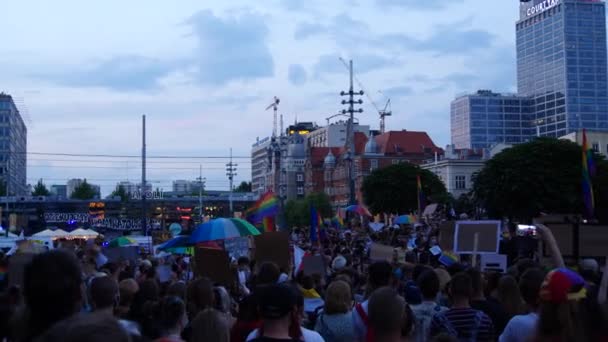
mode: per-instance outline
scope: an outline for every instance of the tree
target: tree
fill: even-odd
[[[364,179],[362,189],[364,201],[369,207],[372,212],[379,213],[390,213],[403,214],[412,212],[416,210],[418,206],[417,185],[417,175],[420,175],[423,192],[426,198],[426,203],[444,203],[449,197],[445,187],[441,180],[433,173],[427,170],[422,169],[416,165],[408,163],[401,163],[373,171],[371,174]]]
[[[311,208],[313,205],[322,218],[328,218],[332,217],[332,210],[329,197],[325,193],[319,192],[321,193],[311,193],[303,199],[297,200],[291,200],[287,202],[284,209],[286,222],[289,227],[298,226],[300,227],[305,226],[309,226],[311,222]]]
[[[124,202],[128,201],[130,194],[125,190],[124,186],[120,185],[111,193],[110,197],[120,197],[122,202]]]
[[[78,199],[85,200],[94,198],[97,194],[97,191],[88,183],[86,179],[84,179],[84,180],[80,185],[76,187],[71,195],[72,200],[73,199]]]
[[[551,138],[539,138],[530,142],[517,145],[503,151],[487,162],[483,169],[474,176],[473,195],[477,204],[485,208],[491,218],[502,218],[517,219],[523,222],[528,222],[541,213],[582,213],[584,207],[581,188],[582,175],[581,146],[570,141]],[[603,216],[608,204],[608,163],[600,156],[596,154],[594,158],[597,166],[597,176],[592,179],[595,191],[596,205],[596,213]]]
[[[39,179],[32,192],[32,196],[48,196],[50,193],[43,182],[42,179]]]
[[[251,192],[252,190],[252,183],[250,182],[242,181],[238,187],[236,187],[234,191],[237,192]]]

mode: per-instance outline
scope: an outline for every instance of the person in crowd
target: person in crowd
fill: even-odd
[[[24,269],[24,293],[28,316],[22,322],[27,319],[26,331],[16,332],[24,340],[32,340],[41,335],[53,325],[78,313],[82,307],[83,295],[81,290],[82,280],[82,275],[80,264],[74,254],[59,249],[36,255],[31,262]]]
[[[279,267],[275,263],[269,262],[264,262],[259,266],[259,270],[256,275],[255,280],[255,286],[261,286],[271,284],[275,284],[278,282],[281,272]]]
[[[137,282],[131,278],[122,280],[119,284],[119,291],[120,301],[115,313],[117,317],[122,318],[127,318],[130,312],[130,308],[133,302],[134,298],[136,294],[139,290],[139,286]]]
[[[188,319],[184,302],[181,298],[174,296],[166,296],[160,305],[160,309],[158,323],[160,323],[161,329],[160,338],[155,341],[157,342],[184,342],[181,338],[181,333],[188,323]]]
[[[506,275],[501,278],[499,282],[498,293],[498,298],[501,305],[509,320],[515,316],[521,314],[524,310],[522,297],[518,286],[517,281],[512,275]],[[501,334],[504,328],[502,327],[498,327],[497,329]],[[496,321],[495,323],[497,326],[498,324]]]
[[[580,274],[585,280],[588,286],[599,286],[599,265],[596,259],[587,258],[589,259],[584,259],[579,263]]]
[[[579,341],[583,342],[592,341],[604,341],[608,339],[605,319],[594,298],[588,296],[586,285],[584,279],[574,271],[564,268],[558,268],[548,273],[541,287],[540,296],[541,301],[536,332],[535,341],[553,341],[568,342]]]
[[[211,307],[209,307],[199,312],[191,324],[192,329],[191,336],[188,341],[193,342],[205,342],[207,341],[230,342],[230,326],[225,314]]]
[[[263,320],[262,327],[251,332],[246,341],[259,342],[268,342],[297,341],[300,339],[294,338],[290,335],[290,327],[293,323],[294,319],[298,314],[296,293],[292,287],[284,284],[270,284],[263,288],[259,289],[259,311]]]
[[[236,321],[236,319],[232,315],[232,300],[229,294],[225,288],[221,286],[216,286],[218,287],[214,287],[214,295],[215,299],[214,308],[224,315],[229,325],[230,330]]]
[[[298,281],[299,289],[304,298],[304,311],[308,314],[313,314],[318,308],[323,306],[324,302],[321,296],[315,288],[315,285],[313,277],[309,275],[304,275],[302,270],[298,275]]]
[[[492,321],[489,316],[482,311],[471,308],[470,303],[473,291],[473,282],[471,278],[467,273],[462,272],[455,275],[451,281],[449,291],[452,303],[452,307],[448,310],[437,314],[432,318],[430,329],[430,338],[434,337],[442,333],[446,333],[455,336],[460,339],[468,339],[471,341],[494,341],[494,329]]]
[[[344,281],[336,280],[330,284],[327,290],[325,300],[325,305],[323,310],[320,314],[316,321],[315,330],[324,338],[326,342],[349,342],[355,340],[354,331],[354,327],[352,317],[353,298],[351,292],[350,285]]]
[[[427,341],[429,335],[429,331],[432,318],[436,314],[447,310],[447,308],[438,304],[437,300],[440,288],[440,280],[437,274],[434,270],[426,270],[417,278],[417,285],[421,292],[423,299],[421,304],[411,306],[415,321],[415,327],[416,341],[421,342]]]
[[[386,342],[399,342],[403,340],[405,334],[409,333],[407,326],[408,319],[407,314],[408,314],[406,302],[392,287],[381,287],[373,292],[368,302],[369,320],[369,324],[367,334],[365,341]]]
[[[250,333],[261,326],[262,322],[258,312],[257,301],[257,297],[253,295],[249,295],[242,299],[239,305],[237,320],[233,326],[230,333],[231,342],[243,342]]]
[[[508,322],[509,317],[500,302],[491,298],[486,298],[484,295],[484,282],[483,275],[478,269],[470,269],[466,271],[472,282],[472,296],[470,302],[470,307],[473,309],[479,310],[483,312],[491,318],[495,330],[494,332],[495,336],[499,336]]]
[[[515,316],[508,323],[499,339],[500,342],[523,342],[530,341],[533,336],[538,321],[539,295],[542,283],[544,279],[544,274],[539,268],[533,268],[528,270],[520,277],[519,287],[520,293],[528,308],[528,314]]]
[[[84,341],[89,342],[104,342],[108,341],[117,342],[131,342],[132,340],[116,319],[104,313],[93,313],[77,315],[60,322],[55,325],[44,334],[35,340],[37,342],[80,342]]]
[[[129,317],[131,321],[138,323],[141,328],[142,335],[153,339],[158,337],[159,330],[155,320],[155,314],[154,310],[159,301],[160,290],[156,281],[152,280],[146,280],[140,284],[140,289],[136,294],[131,308]]]
[[[387,286],[390,284],[392,276],[392,267],[387,261],[373,263],[368,269],[368,282],[366,290],[368,295],[378,288]],[[369,301],[367,300],[362,303],[356,305],[353,311],[353,321],[355,328],[355,333],[356,341],[365,341],[369,324],[368,313],[368,307]]]

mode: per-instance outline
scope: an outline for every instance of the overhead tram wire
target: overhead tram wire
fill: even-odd
[[[90,159],[86,160],[78,159],[48,159],[28,158],[28,162],[31,161],[38,161],[61,162],[74,162],[78,163],[82,162],[113,163],[127,163],[131,162],[135,163],[135,161],[115,160],[98,160]],[[151,163],[156,164],[194,164],[199,165],[202,163],[199,161],[193,162],[195,161],[147,161],[147,164]],[[204,164],[225,164],[225,161],[205,161]],[[251,161],[242,161],[241,164],[251,164]]]
[[[141,156],[133,155],[123,155],[101,154],[86,154],[68,153],[34,152],[12,152],[18,154],[34,155],[51,156],[78,157],[97,157],[120,158],[130,158],[141,159]],[[174,156],[160,155],[158,156],[147,156],[147,158],[158,159],[231,159],[250,159],[251,156],[190,156]]]

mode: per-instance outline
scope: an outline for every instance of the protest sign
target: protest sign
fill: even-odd
[[[280,267],[286,270],[290,269],[289,235],[285,232],[268,232],[254,237],[255,247],[255,259],[258,266],[265,262],[274,262]]]
[[[370,247],[370,259],[374,261],[387,261],[391,262],[393,259],[395,249],[391,246],[384,245],[376,243],[372,243]]]
[[[498,253],[499,245],[499,241],[501,233],[501,221],[457,221],[454,234],[454,252],[459,253],[494,254]],[[477,246],[475,246],[475,237],[476,233],[478,237],[477,242]]]
[[[384,226],[385,226],[384,223],[380,223],[372,222],[374,223],[369,223],[369,227],[375,232],[381,231]]]
[[[164,283],[170,281],[171,279],[172,271],[171,266],[167,265],[158,265],[156,269],[157,273],[160,283]]]
[[[507,269],[507,256],[500,254],[481,254],[481,272],[493,272],[506,273]]]
[[[249,251],[250,245],[248,237],[238,237],[224,240],[224,248],[229,254],[231,258],[237,259],[241,257],[249,257]]]
[[[109,248],[103,249],[102,253],[105,255],[109,262],[121,262],[129,260],[131,264],[135,264],[139,256],[139,246],[126,246],[124,247],[119,247]]]
[[[219,283],[226,286],[232,286],[236,279],[235,272],[230,267],[230,262],[228,254],[226,251],[207,248],[195,248],[195,270],[198,276],[207,277],[216,283]]]
[[[442,252],[441,248],[438,246],[434,246],[430,248],[430,251],[434,257],[435,256],[440,255]]]
[[[578,241],[579,255],[583,257],[603,257],[607,255],[608,251],[605,246],[608,246],[608,226],[590,226],[584,225],[579,227],[579,239]]]
[[[438,205],[437,203],[435,203],[427,205],[423,211],[423,212],[422,216],[425,217],[433,215],[436,212]]]
[[[308,275],[319,274],[323,276],[325,275],[325,267],[324,263],[323,256],[319,255],[307,255],[309,256],[304,256],[302,260],[302,264],[304,275]]]
[[[305,254],[305,251],[302,249],[296,246],[294,246],[294,250],[293,255],[294,259],[293,266],[294,264],[295,273],[296,273],[300,270],[300,266],[302,263],[303,258]]]
[[[27,264],[33,259],[36,254],[34,253],[16,253],[10,257],[9,261],[8,270],[8,276],[9,288],[15,285],[23,288],[24,282],[23,284],[24,271]]]
[[[454,250],[454,245],[455,221],[447,221],[449,222],[442,223],[439,227],[439,244],[442,249],[447,250]]]

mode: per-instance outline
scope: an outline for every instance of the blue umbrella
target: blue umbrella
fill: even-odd
[[[188,241],[190,241],[190,237],[189,236],[185,236],[181,235],[183,236],[177,236],[161,244],[158,248],[160,250],[165,250],[175,248],[187,247],[193,245]]]
[[[260,235],[260,231],[254,226],[245,220],[233,218],[228,219],[226,218],[217,218],[205,223],[198,225],[190,237],[190,243],[195,244],[202,242],[227,239],[232,238],[254,235]]]

